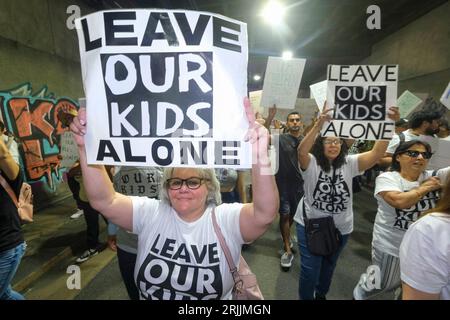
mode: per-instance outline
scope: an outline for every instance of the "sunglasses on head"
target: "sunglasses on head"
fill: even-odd
[[[402,153],[412,158],[417,158],[420,154],[425,159],[430,159],[432,157],[432,153],[430,152],[423,152],[412,150],[408,150]]]

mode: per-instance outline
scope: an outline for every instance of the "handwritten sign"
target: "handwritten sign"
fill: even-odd
[[[398,65],[329,65],[327,76],[328,83],[327,98],[327,105],[333,106],[332,115],[333,120],[322,127],[322,136],[335,136],[343,138],[367,140],[390,140],[395,132],[395,126],[393,121],[388,118],[388,107],[395,105],[397,93]]]
[[[261,113],[263,112],[263,108],[261,106],[261,102],[262,90],[257,90],[259,91],[255,91],[249,92],[249,98],[252,108],[255,113],[257,112]]]
[[[317,105],[320,111],[322,111],[327,95],[327,81],[326,80],[310,85],[311,97],[315,99]]]
[[[275,57],[269,57],[265,75],[262,93],[261,104],[262,107],[271,108],[275,103],[278,109],[294,109],[300,85],[301,79],[304,69],[306,61],[305,59],[286,59]]]
[[[72,167],[74,163],[78,160],[79,157],[78,152],[78,148],[71,132],[64,132],[61,136],[61,157],[62,155],[61,167],[70,168]]]
[[[243,99],[247,94],[247,27],[244,23],[215,14],[183,10],[147,9],[128,10],[99,11],[76,20],[80,51],[83,83],[86,95],[88,124],[86,138],[86,151],[89,164],[129,165],[142,166],[221,167],[249,168],[251,164],[251,145],[243,141],[248,125],[243,106]]]
[[[402,95],[398,98],[396,106],[399,108],[400,116],[402,118],[406,118],[414,109],[422,103],[422,100],[407,90],[405,91],[404,91]]]

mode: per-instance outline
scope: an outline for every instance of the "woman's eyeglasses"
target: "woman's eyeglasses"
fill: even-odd
[[[423,152],[412,150],[408,150],[403,153],[406,154],[408,156],[412,158],[417,158],[420,154],[425,159],[430,159],[432,157],[432,153],[430,152]]]
[[[342,145],[343,141],[341,140],[324,140],[323,144],[328,145]]]
[[[204,179],[196,177],[192,177],[187,179],[173,178],[169,179],[166,181],[168,188],[172,190],[176,190],[181,189],[181,188],[184,182],[186,184],[187,188],[194,190],[199,188],[204,181],[209,181],[209,179]]]

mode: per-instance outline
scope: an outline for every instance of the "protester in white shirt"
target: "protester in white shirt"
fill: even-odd
[[[362,276],[353,293],[355,300],[364,300],[373,298],[382,293],[392,292],[400,288],[399,248],[404,235],[410,225],[418,219],[421,213],[435,207],[440,195],[437,191],[441,188],[441,181],[446,181],[450,171],[450,167],[434,171],[426,170],[431,154],[431,148],[425,141],[413,140],[401,144],[394,153],[392,163],[392,171],[383,173],[376,178],[375,197],[379,203],[374,224],[372,244],[372,264]]]
[[[319,133],[324,123],[330,120],[329,110],[325,106],[318,120],[299,145],[298,150],[298,158],[304,185],[304,196],[298,206],[294,219],[297,223],[297,233],[301,262],[299,285],[299,296],[301,300],[325,299],[330,286],[337,260],[348,239],[349,234],[353,231],[352,186],[352,178],[375,165],[385,153],[388,141],[377,141],[372,150],[356,155],[347,156],[347,147],[343,141],[336,137],[321,137]],[[335,224],[343,236],[338,251],[328,256],[321,256],[312,254],[307,244],[303,212],[310,219],[332,216]],[[399,118],[398,108],[390,107],[390,118],[396,122]]]
[[[421,218],[409,228],[404,237],[400,247],[400,264],[403,295],[403,300],[450,300],[450,180],[447,180],[442,197],[437,206],[432,212]]]
[[[436,135],[439,131],[439,120],[442,116],[440,112],[423,109],[412,114],[409,122],[410,129],[395,135],[390,142],[385,155],[379,162],[379,165],[384,168],[388,168],[391,164],[392,160],[392,156],[400,143],[412,140],[419,140],[428,142],[431,146],[434,153],[438,142]]]
[[[277,213],[279,201],[274,176],[262,171],[268,162],[268,130],[256,122],[248,99],[244,99],[244,105],[249,125],[248,140],[252,143],[253,153],[252,179],[253,203],[220,204],[220,187],[213,169],[189,168],[166,168],[164,172],[160,200],[141,197],[126,196],[114,191],[113,187],[107,176],[103,166],[87,166],[84,136],[86,131],[86,110],[82,107],[70,126],[79,149],[80,161],[85,179],[85,186],[91,204],[115,224],[138,235],[138,249],[135,273],[135,278],[141,299],[231,299],[234,282],[228,264],[212,223],[212,212],[215,208],[218,224],[230,250],[235,265],[239,264],[241,245],[255,240],[263,234],[271,224]]]

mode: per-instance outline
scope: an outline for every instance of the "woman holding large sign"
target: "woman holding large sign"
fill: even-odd
[[[361,277],[353,292],[354,298],[358,300],[370,299],[381,293],[392,292],[401,287],[400,272],[399,249],[403,238],[410,225],[417,220],[424,211],[434,208],[439,197],[438,191],[449,175],[450,167],[434,171],[430,170],[425,170],[432,155],[431,147],[428,143],[417,140],[400,143],[392,157],[392,171],[383,173],[377,177],[374,195],[378,203],[378,207],[373,230],[372,251],[372,264]]]
[[[328,113],[332,110],[324,106],[323,111],[314,125],[299,145],[298,150],[298,157],[304,184],[304,195],[298,206],[294,219],[297,223],[297,232],[301,262],[299,286],[299,296],[301,300],[324,299],[329,289],[337,260],[348,239],[349,235],[353,230],[353,209],[352,178],[372,167],[383,156],[389,141],[377,141],[371,151],[355,155],[348,155],[346,146],[340,138],[331,136],[323,137],[319,135],[321,129],[325,122],[331,119]],[[400,117],[397,108],[391,107],[389,117],[394,121]]]
[[[126,196],[114,191],[113,187],[107,176],[103,166],[87,166],[84,142],[84,136],[86,132],[86,112],[83,108],[70,126],[78,146],[87,194],[93,207],[104,214],[109,220],[127,230],[139,235],[138,252],[135,273],[135,278],[141,299],[230,299],[234,283],[225,257],[213,227],[211,214],[214,210],[218,222],[236,265],[238,264],[242,244],[253,241],[263,234],[272,222],[278,210],[278,195],[273,175],[265,174],[262,170],[269,163],[267,151],[268,143],[268,131],[255,121],[248,98],[244,103],[250,129],[246,137],[252,144],[254,159],[252,169],[253,203],[243,204],[237,203],[220,205],[220,188],[213,169],[187,168],[166,168],[164,172],[160,200],[138,197]]]

